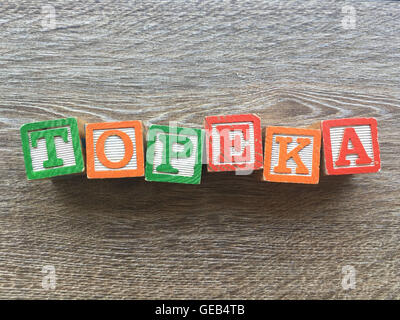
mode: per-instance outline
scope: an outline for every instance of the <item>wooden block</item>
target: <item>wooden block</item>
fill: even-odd
[[[202,154],[204,138],[204,134],[203,130],[197,129],[173,127],[157,125],[153,125],[148,129],[147,138],[146,167],[145,172],[145,179],[148,181],[173,182],[177,183],[200,184],[202,169]]]
[[[279,127],[268,127],[266,131],[265,142],[265,152],[263,177],[265,181],[278,182],[317,184],[319,181],[320,159],[321,137],[321,130],[312,129]]]
[[[137,177],[144,175],[144,159],[143,138],[142,121],[125,121],[123,122],[116,122],[88,124],[86,128],[87,169],[87,175],[89,179],[104,178],[114,178]]]
[[[244,114],[240,115],[210,116],[205,118],[206,141],[206,145],[208,160],[208,172],[221,171],[252,170],[258,170],[262,168],[263,164],[261,126],[260,118],[253,114]]]
[[[22,126],[20,130],[26,170],[28,180],[42,179],[85,172],[85,168],[80,135],[78,131],[82,130],[78,124],[78,119],[74,118],[65,118],[67,119],[52,120],[26,124]]]
[[[354,118],[352,119],[344,119],[328,120],[322,121],[323,146],[324,160],[324,173],[328,175],[339,175],[378,172],[381,169],[379,143],[378,145],[377,120],[373,118]]]

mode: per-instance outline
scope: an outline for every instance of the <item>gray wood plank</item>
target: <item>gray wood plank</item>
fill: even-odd
[[[400,298],[399,197],[399,95],[400,4],[395,1],[338,2],[214,1],[58,1],[54,4],[56,24],[52,27],[39,1],[2,2],[0,6],[0,176],[0,298],[381,298]],[[89,121],[141,119],[147,124],[177,121],[181,126],[200,127],[206,114],[253,112],[260,115],[263,125],[285,125],[304,126],[323,119],[359,116],[378,118],[383,168],[379,174],[323,178],[318,186],[261,183],[256,176],[204,173],[201,186],[147,183],[139,179],[104,181],[89,181],[80,177],[56,181],[26,182],[18,129],[24,123],[69,116],[79,116]],[[56,267],[57,289],[47,291],[42,288],[42,268],[45,264]],[[356,269],[356,289],[342,289],[342,266],[351,265]],[[354,29],[344,29],[342,7],[347,4],[354,7],[357,21]]]

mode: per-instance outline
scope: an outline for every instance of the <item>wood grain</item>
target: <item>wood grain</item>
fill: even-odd
[[[58,1],[54,3],[56,18],[55,28],[47,28],[39,1],[2,2],[0,8],[0,152],[0,298],[250,298],[400,298],[400,257],[399,142],[400,72],[398,67],[400,43],[400,4],[395,1],[350,2],[357,12],[355,29],[345,29],[342,25],[344,2],[212,1],[109,1]],[[18,129],[24,123],[77,115],[91,122],[140,119],[147,125],[177,121],[178,126],[201,127],[206,114],[257,113],[264,125],[308,126],[318,120],[345,117],[377,117],[383,170],[378,174],[343,177],[322,177],[319,185],[311,186],[263,183],[255,176],[236,176],[226,173],[204,173],[201,186],[145,182],[141,179],[91,181],[78,177],[53,181],[26,182]],[[42,289],[43,265],[52,265],[56,268],[57,288],[49,291]],[[356,268],[356,288],[348,291],[342,289],[342,267],[347,265]]]

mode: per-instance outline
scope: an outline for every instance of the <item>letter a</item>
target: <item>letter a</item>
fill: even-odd
[[[358,154],[358,158],[355,163],[359,165],[362,164],[369,164],[373,161],[368,155],[365,150],[354,128],[350,127],[345,128],[342,142],[339,155],[338,160],[335,162],[336,166],[349,166],[351,162],[345,158],[350,154]],[[353,148],[349,149],[349,142],[351,141]]]

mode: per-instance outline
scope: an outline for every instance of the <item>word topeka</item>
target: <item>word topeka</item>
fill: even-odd
[[[234,171],[238,174],[249,174],[256,170],[263,170],[262,181],[317,184],[320,176],[320,159],[322,159],[323,173],[327,175],[339,175],[378,172],[381,168],[376,118],[362,118],[323,120],[309,128],[294,128],[271,126],[265,128],[265,142],[263,151],[262,131],[260,118],[254,114],[232,115],[210,116],[205,118],[204,129],[183,128],[174,126],[152,125],[147,128],[147,134],[144,138],[144,126],[140,120],[118,122],[98,123],[86,123],[76,118],[69,118],[25,124],[21,128],[21,137],[27,176],[29,180],[49,178],[86,172],[87,178],[94,179],[144,177],[146,181],[152,181],[199,184],[201,180],[203,159],[207,159],[207,169],[211,172]]]

